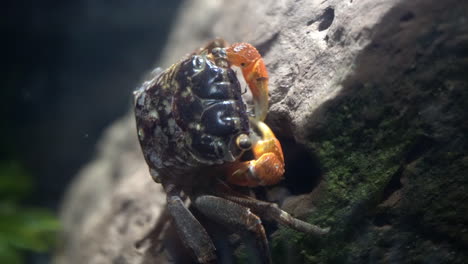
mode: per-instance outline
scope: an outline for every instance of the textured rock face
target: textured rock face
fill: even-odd
[[[161,65],[168,66],[212,37],[221,36],[230,41],[246,41],[256,45],[264,56],[270,74],[271,106],[267,121],[282,140],[285,150],[287,175],[282,188],[276,188],[268,193],[272,200],[281,200],[285,209],[311,222],[333,228],[330,235],[318,241],[282,227],[272,235],[271,246],[276,263],[464,263],[468,257],[465,250],[468,246],[468,156],[467,152],[468,118],[468,48],[468,4],[460,1],[374,1],[226,1],[187,1],[170,39]],[[137,144],[132,115],[110,128],[104,138],[96,161],[85,168],[69,192],[63,207],[64,245],[57,259],[63,263],[164,263],[166,257],[150,246],[135,248],[134,244],[151,231],[160,213],[164,197],[158,184],[152,184]]]

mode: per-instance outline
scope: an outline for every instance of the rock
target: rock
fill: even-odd
[[[128,115],[112,126],[103,134],[103,139],[98,147],[96,158],[77,175],[76,179],[69,189],[62,205],[61,216],[63,227],[62,239],[64,243],[57,258],[57,263],[105,263],[119,259],[135,259],[142,256],[137,251],[133,250],[135,241],[145,236],[146,232],[152,228],[164,205],[165,197],[161,187],[148,178],[146,165],[141,155],[135,133],[135,127],[132,113]]]
[[[212,37],[221,36],[231,42],[246,41],[256,45],[264,57],[270,74],[271,106],[267,122],[283,142],[287,166],[286,180],[282,184],[286,191],[275,191],[288,197],[276,198],[286,209],[314,223],[331,227],[331,234],[319,240],[281,227],[271,237],[272,252],[276,263],[399,263],[403,262],[464,263],[468,256],[463,249],[468,247],[468,156],[467,152],[468,118],[468,80],[465,69],[468,65],[468,4],[453,0],[443,1],[428,0],[402,1],[318,1],[266,0],[262,2],[193,0],[185,3],[167,46],[161,65],[168,66]],[[63,263],[164,263],[164,256],[150,247],[136,249],[135,243],[150,233],[160,213],[164,197],[158,184],[152,184],[137,145],[132,116],[128,115],[105,134],[96,160],[84,169],[70,189],[63,207],[64,243],[59,260]]]

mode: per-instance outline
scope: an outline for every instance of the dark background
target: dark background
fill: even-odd
[[[96,143],[104,128],[129,110],[133,90],[146,72],[155,65],[165,42],[181,0],[173,1],[140,0],[128,1],[77,0],[71,1],[48,0],[44,1],[11,1],[2,4],[0,23],[2,35],[1,48],[1,98],[0,161],[16,160],[34,177],[35,188],[27,203],[57,209],[67,185],[83,164],[92,159]]]

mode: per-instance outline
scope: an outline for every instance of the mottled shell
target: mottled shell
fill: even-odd
[[[140,89],[135,92],[135,110],[138,135],[143,153],[154,177],[157,172],[185,173],[196,168],[235,161],[242,153],[235,141],[240,133],[249,134],[249,122],[245,104],[242,99],[241,88],[234,71],[228,67],[220,67],[213,62],[204,55],[194,55],[172,66],[160,74],[145,82]]]

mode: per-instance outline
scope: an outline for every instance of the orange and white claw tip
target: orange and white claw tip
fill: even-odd
[[[250,161],[238,163],[230,166],[227,181],[236,185],[253,187],[256,186],[277,184],[281,180],[284,173],[284,157],[280,143],[271,130],[265,123],[252,119],[251,120],[252,125],[256,126],[260,132],[261,136],[260,140],[256,141],[252,147],[253,154],[255,159]]]
[[[265,120],[268,110],[268,73],[262,57],[256,48],[247,43],[235,43],[226,49],[228,59],[231,64],[240,67],[243,75],[252,93],[254,101],[255,119],[261,121]]]
[[[279,158],[279,157],[272,153],[267,153],[262,155],[259,159],[252,161],[249,167],[249,174],[253,176],[253,178],[257,180],[257,185],[272,185],[277,183],[281,180],[284,173],[284,164]]]

